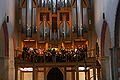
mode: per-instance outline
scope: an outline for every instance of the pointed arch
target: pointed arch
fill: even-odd
[[[107,22],[104,20],[103,22],[101,36],[101,56],[109,56],[110,54],[110,50],[109,50],[111,47],[111,41],[109,29]]]
[[[106,21],[104,20],[103,22],[101,35],[101,56],[104,56],[104,51],[105,39],[105,34],[107,26],[108,25]]]
[[[9,55],[9,42],[8,31],[6,22],[4,21],[0,30],[1,36],[0,35],[1,40],[1,44],[2,52],[1,57],[8,57]]]
[[[9,42],[8,31],[7,24],[4,20],[3,25],[4,34],[5,36],[4,35],[5,41],[5,56],[7,56],[8,58],[9,54]]]

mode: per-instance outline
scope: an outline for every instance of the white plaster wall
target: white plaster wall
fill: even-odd
[[[14,80],[14,52],[13,39],[13,35],[12,37],[14,30],[14,23],[15,13],[14,15],[15,9],[15,0],[0,0],[0,30],[2,25],[2,24],[5,19],[6,21],[6,16],[9,16],[9,22],[7,24],[8,29],[9,41],[9,55],[10,55],[8,59],[9,59],[8,62],[10,63],[5,63],[5,67],[6,67],[10,70],[5,70],[7,71],[4,70],[6,69],[3,69],[2,73],[4,73],[4,71],[7,73],[8,75],[8,77],[6,76],[4,77],[3,75],[3,78],[7,77],[5,78],[10,78],[9,79],[10,80]],[[2,42],[0,39],[0,44]],[[3,44],[2,46],[4,46]],[[10,72],[6,72],[8,71]],[[6,80],[8,79],[5,79]]]
[[[6,16],[9,16],[9,23],[7,23],[8,27],[9,37],[11,37],[13,33],[14,29],[14,23],[15,13],[14,15],[15,9],[15,0],[0,0],[0,29],[1,27],[1,26],[4,20],[6,20]]]
[[[0,0],[0,29],[1,27],[1,26],[5,18],[6,10],[6,0]]]
[[[7,0],[7,6],[8,4],[7,9],[7,14],[9,17],[9,23],[6,25],[8,25],[8,29],[9,37],[12,37],[14,30],[14,26],[15,12],[15,0]]]
[[[110,37],[111,35],[110,39],[111,37],[112,47],[114,46],[114,35],[115,21],[115,17],[117,9],[118,1],[120,0],[94,0],[95,4],[95,24],[96,30],[98,37],[99,42],[100,42],[101,34],[102,25],[103,21],[103,11],[105,14],[106,20],[108,24],[110,32]]]

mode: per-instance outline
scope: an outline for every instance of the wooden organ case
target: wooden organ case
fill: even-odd
[[[68,0],[63,3],[62,0],[29,0],[31,1],[27,0],[22,0],[21,11],[22,28],[22,32],[25,33],[26,33],[26,35],[24,34],[23,33],[22,38],[23,40],[28,39],[33,39],[37,41],[43,41],[48,42],[52,44],[54,44],[55,41],[57,45],[58,44],[66,40],[67,40],[71,41],[72,37],[71,39],[72,33],[72,8],[73,6],[71,5],[72,1],[70,0]]]
[[[47,2],[46,5],[42,5],[41,7],[37,8],[37,24],[38,32],[40,32],[40,39],[43,40],[41,39],[52,41],[52,40],[57,41],[62,41],[64,39],[70,38],[70,35],[72,23],[72,10],[71,6],[67,7],[68,6],[64,7],[60,7],[60,5],[57,5],[57,1],[55,5],[55,2],[53,5],[49,4],[49,1],[47,5]],[[55,7],[50,7],[52,6],[57,6]]]
[[[45,45],[43,46],[45,46],[47,42],[49,46],[52,45],[57,46],[60,45],[59,47],[62,46],[62,43],[66,44],[66,42],[69,42],[69,46],[72,46],[75,40],[76,39],[81,38],[77,36],[79,32],[79,36],[80,34],[80,25],[78,25],[82,20],[77,19],[79,18],[79,17],[76,11],[77,10],[76,6],[77,6],[75,1],[73,0],[21,0],[21,12],[22,32],[26,34],[22,34],[22,38],[21,36],[22,41],[27,40],[35,40],[38,44],[40,43]],[[38,47],[37,45],[36,47]],[[54,46],[50,46],[52,47]],[[80,16],[80,13],[79,14]]]

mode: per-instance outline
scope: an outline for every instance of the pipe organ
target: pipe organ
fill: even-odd
[[[16,43],[20,43],[15,45],[16,53],[15,56],[15,79],[24,80],[47,80],[48,78],[51,80],[57,80],[55,79],[50,79],[55,75],[49,77],[49,74],[56,72],[53,74],[59,75],[59,71],[63,74],[62,76],[59,80],[63,80],[61,78],[64,80],[88,80],[92,79],[96,80],[97,78],[100,79],[100,73],[101,67],[96,57],[97,56],[95,51],[97,51],[93,48],[93,44],[94,43],[88,42],[92,40],[92,38],[88,39],[88,34],[84,38],[83,33],[88,31],[86,27],[87,26],[92,23],[88,23],[89,19],[93,18],[89,16],[87,12],[93,12],[89,10],[91,9],[89,5],[89,9],[87,9],[88,5],[87,1],[92,1],[90,0],[19,0],[19,7],[21,14],[20,24],[22,24],[22,32],[19,32],[18,37],[15,37],[15,39],[18,38]],[[52,49],[56,49],[56,53],[55,54],[51,53]],[[23,48],[23,52],[22,50],[17,50],[16,48]],[[93,34],[92,29],[91,29],[89,33],[91,33],[89,35]],[[54,61],[53,57],[55,57]],[[53,72],[50,71],[53,70]]]
[[[83,25],[83,14],[82,12],[83,8],[81,6],[81,0],[21,0],[21,11],[22,17],[21,15],[22,25],[22,30],[26,35],[26,37],[30,37],[33,38],[33,34],[37,35],[37,37],[34,37],[38,40],[51,41],[62,41],[67,40],[71,41],[72,39],[76,39],[76,36],[75,38],[74,33],[76,33],[77,37],[81,37],[82,35],[82,28],[84,24]],[[87,12],[86,10],[86,14],[87,16]],[[84,19],[85,20],[87,21],[87,19]]]

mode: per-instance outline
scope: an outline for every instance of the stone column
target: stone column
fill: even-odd
[[[120,73],[120,71],[118,71],[120,66],[119,67],[116,65],[119,65],[118,62],[120,58],[119,56],[120,54],[120,48],[112,48],[110,49],[111,51],[111,64],[112,72],[111,70],[112,74],[112,80],[118,80],[119,76],[118,77],[118,73]]]
[[[0,57],[0,67],[1,65],[0,70],[0,80],[8,80],[9,78],[9,76],[8,73],[9,75],[8,66],[9,68],[8,63],[8,58],[2,57]]]
[[[102,76],[102,80],[112,80],[110,77],[112,76],[110,70],[111,69],[110,62],[110,57],[108,56],[103,56],[105,57],[101,57],[101,70]]]
[[[8,66],[8,71],[5,72],[8,72],[9,79],[6,80],[15,80],[15,75],[18,75],[16,74],[15,73],[15,66],[13,65],[15,65],[14,61],[15,63],[14,58],[15,53],[14,50],[14,43],[13,38],[10,38],[9,41],[9,58],[6,57],[5,62],[5,66]],[[5,80],[5,79],[4,78],[4,80]]]

